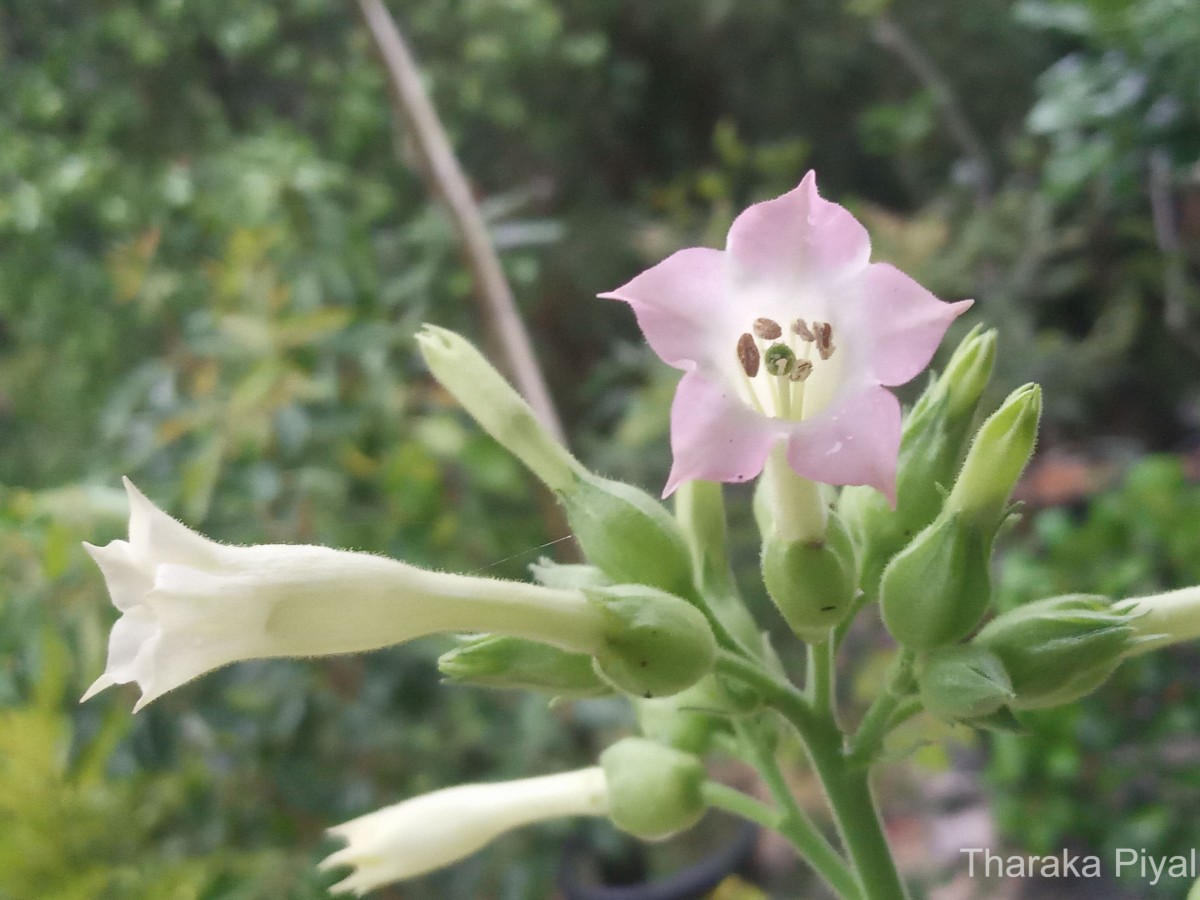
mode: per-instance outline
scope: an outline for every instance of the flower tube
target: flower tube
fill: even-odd
[[[604,770],[599,766],[565,773],[499,783],[463,785],[440,790],[390,806],[329,829],[329,833],[347,841],[347,845],[320,862],[319,869],[350,865],[355,871],[330,889],[334,892],[353,892],[359,896],[381,885],[422,875],[450,864],[472,854],[508,830],[539,821],[566,816],[603,816],[608,813],[609,803]]]
[[[731,225],[725,251],[703,248],[683,249],[604,297],[629,303],[650,346],[667,364],[684,371],[670,412],[673,465],[663,495],[669,495],[686,479],[742,482],[758,475],[775,446],[783,445],[788,466],[802,478],[832,484],[869,484],[894,500],[901,418],[899,401],[885,388],[906,383],[926,367],[948,327],[973,301],[945,304],[893,266],[869,262],[870,242],[865,228],[843,207],[820,198],[811,171],[794,191],[746,209]]]
[[[235,661],[257,658],[317,656],[368,651],[435,633],[496,632],[598,657],[598,668],[625,690],[658,695],[683,689],[709,670],[711,634],[701,614],[682,600],[660,592],[635,587],[590,593],[501,580],[433,572],[370,554],[299,545],[226,546],[202,537],[158,509],[126,479],[131,509],[128,541],[116,540],[103,547],[85,545],[103,572],[113,604],[122,612],[111,632],[106,670],[85,693],[83,700],[111,685],[136,681],[143,692],[135,711],[162,694],[202,674]],[[695,655],[695,677],[687,667]],[[637,667],[648,654],[653,661]]]

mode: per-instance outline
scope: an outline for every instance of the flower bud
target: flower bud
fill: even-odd
[[[569,487],[582,467],[566,449],[545,430],[528,404],[479,351],[463,337],[449,330],[426,324],[416,336],[417,344],[432,374],[462,405],[487,433],[513,454],[553,491],[560,491]]]
[[[1012,392],[997,411],[986,420],[977,433],[945,505],[946,509],[955,511],[968,523],[979,529],[995,532],[1005,518],[1011,494],[1034,449],[1041,410],[1041,390],[1037,384],[1027,384]]]
[[[662,505],[644,492],[629,485],[599,477],[591,473],[545,430],[525,401],[474,346],[456,333],[427,324],[415,337],[433,376],[456,398],[485,431],[521,460],[564,504],[570,527],[586,557],[616,583],[641,583],[687,597],[693,596],[691,561],[679,526]]]
[[[1014,697],[1008,674],[997,656],[977,646],[964,645],[939,648],[931,653],[923,662],[918,671],[919,694],[923,706],[936,717],[944,721],[953,722],[992,715]]]
[[[1094,691],[1111,675],[1127,652],[1138,642],[1129,613],[1115,609],[1105,597],[1074,593],[1023,605],[998,616],[980,631],[972,643],[999,656],[1010,678],[1016,698],[1008,704],[1015,709],[1043,708],[1069,703]]]
[[[773,601],[795,633],[806,639],[815,639],[842,620],[848,612],[855,592],[853,556],[843,529],[835,516],[828,521],[827,540],[815,544],[798,541],[789,543],[771,535],[764,541],[761,565],[764,584]]]
[[[717,644],[707,620],[698,609],[678,597],[641,585],[620,585],[613,587],[584,589],[584,594],[614,622],[606,631],[601,647],[595,654],[596,671],[608,682],[622,691],[645,698],[673,695],[690,686],[712,670],[717,652]]]
[[[534,641],[502,635],[485,635],[463,640],[458,647],[442,655],[438,661],[439,670],[452,682],[498,688],[533,690],[549,693],[561,698],[578,698],[599,696],[612,693],[612,688],[595,673],[591,656],[570,652]]]
[[[1175,643],[1193,640],[1200,636],[1200,586],[1194,586],[1151,596],[1126,599],[1114,604],[1113,610],[1129,613],[1129,622],[1137,637],[1137,643],[1130,653],[1142,653]]]
[[[883,619],[888,630],[899,643],[913,650],[930,650],[961,639],[977,625],[987,610],[991,593],[990,572],[991,536],[986,538],[973,528],[966,527],[957,514],[940,516],[888,563],[881,577],[880,600]]]
[[[706,780],[705,768],[697,757],[643,738],[626,738],[606,749],[600,756],[608,791],[609,815],[616,827],[645,840],[663,840],[696,824],[707,808],[701,790]]]
[[[933,520],[938,513],[964,453],[971,424],[995,363],[996,331],[975,327],[965,336],[950,359],[945,372],[932,381],[905,418],[898,463],[896,504],[894,510],[879,492],[864,486],[847,487],[840,494],[838,510],[861,551],[861,585],[869,594],[875,590],[884,566],[910,539]]]

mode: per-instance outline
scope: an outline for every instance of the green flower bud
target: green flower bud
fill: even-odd
[[[442,655],[438,661],[439,670],[452,682],[500,688],[535,690],[566,698],[594,697],[612,693],[612,688],[594,672],[592,657],[581,653],[574,653],[533,641],[501,635],[486,635],[463,640],[458,647]]]
[[[646,584],[690,598],[694,594],[690,557],[677,523],[659,502],[635,487],[596,476],[585,469],[540,423],[529,406],[472,344],[453,332],[427,324],[415,338],[432,373],[490,435],[518,458],[563,501],[571,528],[584,554],[614,582]]]
[[[977,433],[945,505],[947,510],[953,510],[978,529],[996,532],[1007,513],[1010,496],[1034,449],[1041,410],[1041,390],[1037,384],[1027,384],[1011,393],[998,410],[985,420]]]
[[[607,784],[610,818],[618,828],[644,840],[662,840],[695,825],[703,815],[707,806],[701,791],[706,779],[705,769],[697,757],[643,738],[627,738],[607,748],[599,757]]]
[[[770,536],[764,541],[761,564],[764,584],[773,601],[795,633],[806,639],[816,639],[843,619],[848,612],[855,593],[853,556],[844,530],[836,517],[830,517],[827,527],[827,540],[821,543],[789,542]]]
[[[917,651],[931,650],[965,637],[980,621],[988,608],[991,592],[989,571],[992,539],[965,525],[956,514],[941,516],[925,529],[903,550],[892,559],[882,574],[880,586],[881,611],[886,628],[900,644]]]
[[[1094,595],[1075,594],[1056,597],[1024,605],[999,615],[980,631],[972,643],[999,656],[1010,678],[1016,698],[1009,704],[1013,709],[1043,708],[1069,703],[1094,691],[1111,675],[1127,652],[1138,642],[1129,613],[1114,609],[1107,598]]]
[[[698,609],[678,597],[640,585],[620,585],[616,587],[583,589],[587,598],[611,617],[613,624],[607,631],[595,661],[596,671],[607,681],[620,690],[646,698],[672,695],[692,685],[714,668],[717,644],[707,620]]]
[[[975,326],[958,345],[943,374],[932,381],[905,418],[898,462],[896,507],[892,509],[884,496],[872,488],[857,485],[844,488],[839,499],[838,510],[861,552],[861,585],[867,593],[874,593],[885,565],[910,539],[934,519],[942,506],[945,490],[952,483],[966,447],[970,427],[995,363],[996,331]]]
[[[640,729],[647,738],[688,753],[702,755],[709,749],[716,734],[729,729],[730,704],[715,676],[707,676],[689,688],[670,697],[634,701]]]
[[[581,471],[571,487],[559,492],[571,529],[588,559],[614,582],[644,584],[684,597],[694,596],[691,558],[680,527],[663,505],[636,487]]]
[[[977,646],[964,645],[939,648],[931,653],[923,662],[918,671],[919,694],[923,706],[936,717],[944,721],[951,722],[990,716],[1013,698],[1012,684],[999,657]]]
[[[486,432],[513,454],[553,491],[562,491],[571,486],[582,466],[542,425],[528,404],[479,351],[463,337],[449,330],[426,324],[416,336],[418,347],[434,377],[447,389]]]

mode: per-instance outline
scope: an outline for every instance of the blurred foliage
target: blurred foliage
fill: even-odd
[[[1099,692],[1075,705],[1020,715],[1027,734],[992,734],[987,771],[995,814],[1008,840],[1031,854],[1046,854],[1071,846],[1112,860],[1116,848],[1142,847],[1148,856],[1169,856],[1200,842],[1200,689],[1192,675],[1200,664],[1200,649],[1182,644],[1125,663]],[[1119,488],[1097,498],[1077,515],[1062,509],[1048,509],[1033,516],[1028,544],[1007,554],[1003,568],[1002,608],[1061,593],[1084,592],[1119,597],[1140,596],[1200,582],[1200,486],[1187,482],[1181,462],[1173,457],[1149,457],[1136,465]],[[1186,882],[1164,878],[1155,889],[1163,896],[1180,896]],[[1134,879],[1138,891],[1151,891],[1148,881]]]
[[[128,693],[112,690],[79,708],[73,700],[101,668],[111,611],[79,541],[105,542],[124,531],[118,476],[128,473],[161,506],[223,541],[308,541],[388,553],[421,565],[518,577],[547,540],[525,473],[467,422],[416,366],[409,336],[423,319],[472,333],[480,329],[450,230],[409,167],[404,135],[393,128],[383,79],[349,5],[331,0],[118,0],[81,6],[60,0],[9,0],[0,7],[0,801],[0,818],[22,824],[0,834],[0,894],[123,897],[324,897],[322,828],[399,798],[466,779],[532,775],[590,761],[600,735],[626,726],[621,709],[592,701],[548,710],[538,699],[440,688],[426,643],[361,658],[237,665],[179,690],[130,719]],[[1197,304],[1193,277],[1168,298],[1167,274],[1200,266],[1196,47],[1197,0],[981,3],[855,0],[408,0],[392,4],[414,45],[436,102],[475,186],[576,446],[602,472],[656,485],[667,470],[666,418],[675,375],[650,361],[626,308],[589,299],[680,246],[719,243],[736,211],[819,170],[822,188],[868,222],[879,256],[901,265],[945,297],[979,297],[978,316],[1003,327],[1000,388],[1035,377],[1047,384],[1049,438],[1120,431],[1161,449],[1185,433],[1195,365],[1186,339]],[[558,846],[531,832],[408,888],[404,897],[546,897]],[[985,197],[963,178],[962,153],[930,81],[872,37],[880,15],[899,23],[984,140],[995,178]],[[1156,232],[1146,186],[1152,160],[1166,172],[1167,199],[1178,212],[1174,250]],[[733,503],[735,548],[748,569],[757,554],[746,503]],[[1159,551],[1111,553],[1136,568]]]

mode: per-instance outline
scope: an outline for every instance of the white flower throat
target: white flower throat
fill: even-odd
[[[798,421],[805,417],[806,388],[817,367],[834,356],[833,329],[831,323],[814,320],[811,324],[800,318],[793,321],[786,332],[779,323],[769,318],[761,317],[754,320],[750,331],[742,334],[736,344],[736,354],[742,377],[740,381],[743,397],[755,410],[769,417]],[[811,415],[818,410],[808,409],[806,414]]]

